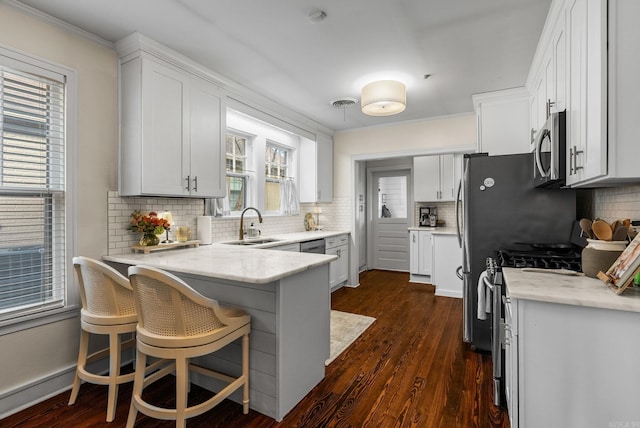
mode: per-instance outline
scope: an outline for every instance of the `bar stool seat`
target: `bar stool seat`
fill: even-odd
[[[119,385],[134,380],[134,373],[120,374],[121,356],[123,350],[134,347],[135,341],[134,337],[138,320],[131,286],[128,279],[106,264],[86,257],[74,257],[73,262],[78,278],[82,307],[80,315],[81,321],[81,335],[76,372],[68,405],[73,405],[77,400],[82,380],[92,383],[109,386],[106,422],[114,421]],[[109,335],[109,346],[88,355],[90,334]],[[109,357],[109,375],[96,374],[88,371],[87,366],[92,362]],[[131,333],[132,338],[122,342],[120,334]]]
[[[133,265],[128,271],[139,316],[137,331],[137,362],[131,404],[126,427],[134,427],[138,411],[153,418],[167,420],[175,420],[177,428],[185,426],[186,419],[199,415],[211,409],[236,390],[243,386],[243,412],[247,415],[249,408],[249,348],[250,316],[240,309],[220,306],[216,300],[204,297],[179,278],[159,269]],[[189,359],[213,353],[237,340],[242,339],[242,365],[241,374],[232,376],[192,364]],[[150,384],[174,371],[176,378],[176,409],[158,408],[142,399],[142,390]],[[187,407],[189,370],[227,383],[224,388],[203,403]],[[159,358],[166,365],[159,370],[146,376],[144,371],[147,357]]]

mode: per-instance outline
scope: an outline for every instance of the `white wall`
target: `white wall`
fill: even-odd
[[[118,130],[117,113],[117,59],[113,50],[29,16],[0,2],[0,42],[3,46],[51,61],[76,70],[78,74],[78,167],[77,212],[76,221],[77,253],[98,258],[107,252],[107,190],[117,188],[117,134]],[[49,392],[37,383],[45,379],[54,379],[63,372],[67,376],[52,381],[52,388],[60,388],[70,385],[69,375],[77,358],[77,350],[79,335],[79,323],[76,317],[44,326],[0,336],[0,362],[2,377],[0,388],[0,415],[21,405],[20,399],[31,394],[41,395]],[[13,391],[25,387],[20,396],[13,395]],[[69,281],[74,280],[74,272],[68,272]],[[33,381],[34,388],[28,388]]]
[[[474,149],[476,145],[476,117],[474,112],[468,114],[442,117],[385,126],[365,128],[337,132],[334,136],[334,197],[340,197],[351,196],[352,186],[350,186],[352,174],[352,159],[359,159],[373,158],[377,155],[384,157],[390,154],[401,155],[425,154],[453,150],[464,147]]]

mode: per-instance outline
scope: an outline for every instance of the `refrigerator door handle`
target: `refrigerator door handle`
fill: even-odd
[[[456,276],[461,280],[463,280],[463,275],[462,270],[463,270],[462,266],[458,266],[456,269]]]
[[[462,199],[461,201],[462,182],[462,178],[458,184],[457,194],[455,206],[456,228],[459,247],[462,248],[462,239],[461,220],[460,215],[461,217],[461,207]]]

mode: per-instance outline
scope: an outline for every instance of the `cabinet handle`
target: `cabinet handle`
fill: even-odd
[[[574,170],[576,174],[579,171],[577,170],[583,169],[583,166],[579,166],[578,163],[578,156],[579,154],[583,154],[585,152],[582,150],[578,150],[576,146],[574,146],[574,157],[575,155],[574,164]]]
[[[338,258],[341,258],[341,250],[339,249],[338,248],[337,253]]]
[[[531,128],[530,133],[530,144],[533,144],[535,142],[536,130],[533,128]]]
[[[186,179],[186,190],[189,191],[190,191],[190,175],[188,175]]]
[[[570,147],[569,166],[569,175],[573,175],[574,173],[573,158],[574,154],[573,151],[573,147]]]
[[[416,241],[416,235],[414,235],[416,234],[412,235],[413,241],[414,244]]]
[[[554,102],[549,99],[548,98],[546,105],[546,117],[547,119],[550,117],[551,113],[551,107],[555,105],[555,102]]]
[[[198,183],[198,179],[197,176],[195,176],[193,181],[194,183],[193,191],[196,192],[197,192]]]

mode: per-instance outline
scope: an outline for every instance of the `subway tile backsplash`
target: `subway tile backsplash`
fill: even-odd
[[[640,184],[634,184],[611,188],[602,188],[594,190],[594,216],[610,221],[628,218],[632,220],[640,220]]]
[[[158,212],[171,211],[176,226],[185,225],[191,227],[193,240],[196,236],[196,217],[201,215],[204,211],[204,200],[187,198],[131,197],[121,197],[117,191],[108,191],[108,255],[127,254],[131,252],[131,246],[137,244],[141,234],[127,231],[131,214],[135,209],[143,212],[154,211]],[[314,213],[315,204],[300,204],[300,215],[294,216],[264,216],[264,223],[255,225],[265,236],[277,234],[300,232],[304,231],[304,217],[307,212]],[[317,204],[321,208],[320,223],[325,230],[349,230],[351,221],[350,198],[336,198],[333,203],[327,203]],[[214,242],[238,239],[239,217],[230,218],[212,218],[212,233]],[[245,216],[245,222],[247,226],[253,221],[258,222],[254,212],[250,211]],[[169,238],[175,240],[175,228],[169,231]]]

